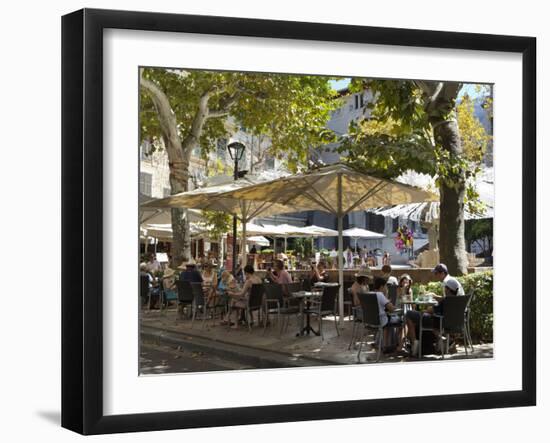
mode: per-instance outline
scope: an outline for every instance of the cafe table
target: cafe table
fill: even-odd
[[[315,298],[320,298],[322,295],[322,291],[299,291],[291,293],[291,297],[300,300],[300,329],[296,336],[310,335],[310,332],[318,336],[320,335],[320,332],[313,329],[310,322],[310,316],[309,309],[311,304],[311,300]],[[304,305],[306,305],[306,324],[304,327],[304,314],[303,316],[304,309]]]
[[[405,312],[409,310],[414,308],[414,304],[420,307],[424,307],[424,308],[432,306],[436,306],[438,305],[438,301],[431,299],[410,299],[404,300],[402,299],[398,301],[400,301],[400,305],[403,306]]]

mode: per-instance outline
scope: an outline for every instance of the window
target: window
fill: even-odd
[[[275,161],[274,157],[268,156],[267,155],[265,162],[265,168],[268,169],[274,169],[275,167]]]
[[[383,233],[385,225],[385,220],[384,216],[368,212],[366,214],[366,229],[370,230],[374,232]]]
[[[227,150],[227,140],[223,138],[221,138],[217,140],[217,156],[219,160],[225,161],[226,160]]]
[[[139,189],[141,193],[148,196],[152,196],[152,174],[143,172],[140,172],[140,185]]]
[[[392,232],[397,232],[398,229],[400,225],[399,224],[399,218],[393,218],[392,221]]]
[[[354,97],[355,103],[355,109],[358,109],[359,107],[359,95],[355,95]]]
[[[360,96],[360,106],[362,109],[365,105],[364,99],[364,95],[363,92]]]
[[[140,159],[143,160],[149,160],[152,153],[152,145],[149,140],[145,139],[142,143],[140,147]]]

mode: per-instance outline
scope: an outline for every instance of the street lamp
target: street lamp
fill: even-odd
[[[227,146],[231,158],[234,162],[234,180],[238,180],[239,176],[239,162],[243,156],[245,149],[245,145],[238,141],[231,141]],[[236,277],[236,273],[237,245],[237,218],[234,214],[233,219],[233,236],[232,243],[233,247],[232,270],[234,276]]]

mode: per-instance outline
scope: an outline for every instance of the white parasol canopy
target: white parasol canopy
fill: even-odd
[[[274,180],[245,187],[229,193],[232,197],[244,200],[263,201],[267,200],[277,204],[288,205],[308,210],[320,210],[336,215],[338,220],[338,247],[340,292],[339,297],[339,304],[340,320],[343,321],[343,217],[346,213],[362,209],[408,203],[415,203],[427,201],[437,201],[438,197],[434,194],[417,188],[392,181],[369,176],[342,164],[329,165],[306,173],[293,175]]]
[[[247,238],[247,242],[251,244],[256,244],[260,246],[269,246],[270,244],[269,240],[266,238],[262,236],[250,236]]]
[[[294,205],[290,206],[281,205],[275,202],[243,199],[233,195],[234,191],[266,182],[266,176],[260,176],[250,175],[231,182],[229,178],[219,179],[219,184],[177,194],[161,199],[154,200],[141,205],[142,208],[168,208],[179,207],[228,212],[234,215],[241,221],[242,231],[241,239],[247,238],[247,223],[261,214],[266,216],[300,211],[302,209]],[[242,239],[242,264],[246,262],[246,248]],[[259,235],[265,235],[265,232],[253,232]]]

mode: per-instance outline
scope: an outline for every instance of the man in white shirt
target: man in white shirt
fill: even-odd
[[[151,273],[152,274],[154,274],[161,270],[161,265],[158,260],[157,262],[156,256],[157,255],[153,253],[149,255],[149,260],[147,263],[147,271]]]
[[[456,295],[462,296],[465,295],[464,289],[460,283],[456,278],[449,275],[448,270],[445,264],[439,263],[432,271],[435,278],[441,282],[443,295],[445,292],[445,287],[456,289]],[[444,298],[444,296],[435,296],[436,299],[440,299]]]
[[[442,295],[431,294],[434,299],[439,303],[435,308],[429,307],[424,313],[414,310],[408,311],[406,316],[408,329],[408,334],[412,344],[412,354],[416,355],[418,350],[417,329],[422,316],[423,326],[425,329],[434,328],[434,333],[437,333],[437,328],[434,327],[433,318],[434,313],[441,315],[444,303],[443,302],[444,298],[448,296],[465,296],[463,287],[457,279],[449,275],[448,270],[445,264],[440,263],[431,271],[436,279],[441,282],[442,288]]]

